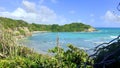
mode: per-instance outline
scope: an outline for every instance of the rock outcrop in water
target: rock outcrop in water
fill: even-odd
[[[85,32],[92,32],[97,31],[95,28],[91,27],[90,28],[85,30]]]

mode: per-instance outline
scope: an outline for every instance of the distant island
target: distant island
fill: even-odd
[[[4,28],[11,32],[13,32],[14,36],[22,37],[25,36],[29,36],[33,33],[31,32],[38,31],[42,31],[57,32],[92,32],[96,30],[96,29],[89,25],[84,24],[79,22],[74,22],[70,24],[60,25],[56,24],[48,25],[40,24],[36,24],[34,23],[30,24],[22,20],[16,20],[8,18],[0,17],[0,23],[3,27],[4,25]]]

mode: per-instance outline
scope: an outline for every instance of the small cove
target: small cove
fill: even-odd
[[[21,43],[25,44],[28,47],[35,50],[37,52],[47,53],[48,50],[54,48],[56,45],[56,39],[59,34],[59,42],[62,48],[67,49],[67,45],[66,47],[67,44],[72,44],[77,47],[83,49],[87,50],[92,49],[96,46],[104,42],[108,42],[113,39],[117,37],[120,33],[120,28],[96,28],[100,31],[92,32],[45,32],[41,33],[41,32],[33,34],[33,35],[21,41]]]

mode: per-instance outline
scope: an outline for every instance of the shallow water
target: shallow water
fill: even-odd
[[[35,51],[40,52],[47,52],[48,50],[49,49],[50,49],[56,46],[56,39],[58,35],[59,37],[59,42],[62,48],[63,47],[65,49],[67,49],[66,45],[68,44],[72,44],[77,47],[80,48],[85,49],[89,49],[93,48],[98,45],[104,42],[107,42],[117,37],[120,33],[120,28],[97,28],[98,31],[94,32],[52,32],[40,33],[34,34],[30,37],[26,38],[28,39],[23,39],[25,40],[21,42],[27,46],[27,47],[34,48]]]

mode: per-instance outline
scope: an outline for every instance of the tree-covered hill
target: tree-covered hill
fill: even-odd
[[[8,18],[0,17],[0,24],[2,24],[6,29],[10,29],[9,28],[13,30],[17,29],[19,27],[26,27],[31,31],[45,31],[60,32],[79,32],[84,31],[89,32],[90,31],[94,31],[95,29],[89,25],[84,24],[79,22],[74,22],[70,24],[60,25],[56,24],[48,25],[40,24],[36,24],[34,23],[30,24],[22,20],[15,20]]]
[[[4,27],[5,28],[7,29],[10,28],[12,29],[18,27],[26,27],[24,26],[28,27],[28,23],[22,20],[15,20],[8,18],[0,17],[0,25],[1,23]]]
[[[95,30],[92,26],[88,25],[78,22],[74,22],[70,24],[61,25],[55,24],[49,25],[37,24],[33,23],[28,25],[30,25],[30,29],[33,31],[45,31],[58,32],[82,32],[80,31],[88,32],[96,31]]]

